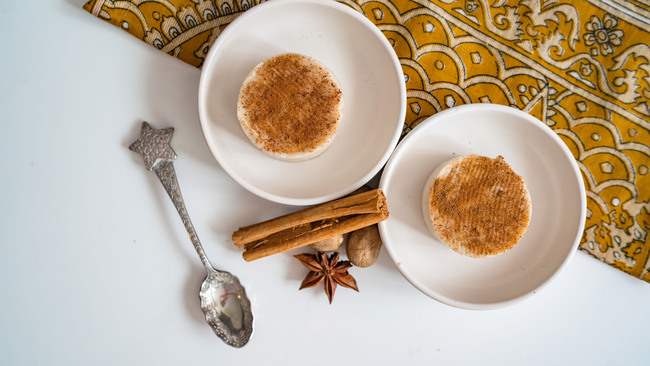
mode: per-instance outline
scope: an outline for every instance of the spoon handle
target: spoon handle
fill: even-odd
[[[194,247],[199,256],[202,263],[208,271],[214,271],[206,255],[187,212],[177,179],[177,178],[172,161],[161,161],[153,167],[153,168],[172,201],[181,218]]]

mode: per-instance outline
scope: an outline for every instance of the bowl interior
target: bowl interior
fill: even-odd
[[[504,306],[531,294],[553,276],[570,259],[576,248],[584,226],[585,204],[584,187],[576,165],[569,151],[553,131],[532,117],[512,108],[500,106],[472,105],[455,108],[435,116],[418,127],[401,143],[385,170],[381,185],[387,196],[390,218],[380,225],[380,231],[391,257],[408,280],[427,295],[453,306],[474,309],[484,309]],[[431,236],[425,224],[421,209],[421,197],[427,177],[437,166],[446,160],[468,154],[477,154],[494,158],[499,154],[525,180],[531,196],[532,210],[530,225],[522,240],[506,253],[493,257],[478,259],[462,256]]]
[[[199,111],[204,135],[213,154],[228,174],[250,191],[273,201],[291,204],[312,204],[324,202],[350,192],[367,182],[384,164],[397,143],[405,111],[405,87],[399,63],[387,40],[371,23],[349,8],[333,2],[276,1],[263,4],[247,12],[227,28],[214,45],[204,65],[199,95]],[[319,157],[303,162],[284,162],[276,160],[257,150],[244,134],[236,116],[236,107],[239,90],[247,74],[258,64],[267,58],[284,53],[297,53],[313,57],[328,67],[339,80],[343,94],[344,108],[340,126],[330,147]]]

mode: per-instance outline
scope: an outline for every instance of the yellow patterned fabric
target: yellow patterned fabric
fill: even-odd
[[[647,236],[650,231],[650,60],[650,0],[438,0],[340,0],[360,12],[377,25],[393,46],[401,62],[408,93],[407,112],[403,133],[407,133],[426,118],[442,110],[466,103],[498,103],[521,109],[542,120],[562,138],[572,152],[581,170],[587,191],[587,219],[580,249],[604,262],[650,283],[650,243]],[[200,68],[210,46],[226,25],[244,11],[264,0],[134,0],[126,1],[92,0],[83,7],[90,12],[169,54]]]

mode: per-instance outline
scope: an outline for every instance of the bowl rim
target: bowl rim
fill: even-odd
[[[389,184],[389,180],[398,162],[397,158],[408,146],[420,130],[423,130],[422,126],[429,126],[441,123],[451,115],[470,112],[490,110],[513,115],[536,126],[553,140],[569,161],[580,192],[580,218],[577,232],[569,253],[557,270],[538,286],[530,291],[515,297],[501,301],[485,303],[475,303],[457,300],[443,295],[424,285],[406,269],[399,265],[396,255],[391,244],[386,240],[388,236],[387,221],[380,222],[378,226],[380,234],[392,261],[400,272],[413,286],[426,295],[444,304],[463,309],[474,310],[491,310],[506,307],[522,301],[547,286],[559,275],[572,259],[581,240],[584,229],[586,217],[586,191],[579,167],[573,155],[569,149],[556,133],[543,122],[531,115],[518,109],[502,105],[477,103],[454,107],[437,113],[423,121],[417,126],[402,140],[393,153],[385,168],[378,187],[385,191]]]
[[[345,187],[334,192],[314,197],[302,198],[290,197],[271,193],[250,183],[237,174],[228,164],[216,147],[216,143],[207,136],[208,127],[206,125],[207,108],[204,102],[208,83],[206,75],[211,68],[216,57],[223,43],[231,33],[236,31],[237,27],[251,17],[270,8],[297,3],[304,4],[312,4],[332,8],[350,16],[362,24],[374,34],[388,53],[395,71],[402,81],[403,75],[401,64],[393,48],[378,27],[360,13],[344,5],[334,1],[310,0],[274,0],[264,2],[246,11],[229,24],[217,38],[206,56],[201,72],[198,94],[198,102],[199,118],[202,134],[207,145],[213,156],[228,175],[239,184],[250,192],[268,200],[283,204],[301,206],[319,204],[330,201],[350,193],[365,184],[377,174],[386,163],[395,149],[400,137],[406,113],[406,86],[404,82],[399,83],[400,110],[393,135],[383,154],[376,164],[358,179]]]

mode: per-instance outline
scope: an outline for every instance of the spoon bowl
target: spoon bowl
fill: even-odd
[[[244,346],[252,334],[253,326],[252,328],[253,319],[249,301],[242,286],[237,277],[228,272],[213,270],[208,270],[208,274],[202,284],[199,294],[201,304],[201,308],[205,315],[207,323],[211,326],[216,335],[224,341],[225,343],[238,348]]]

